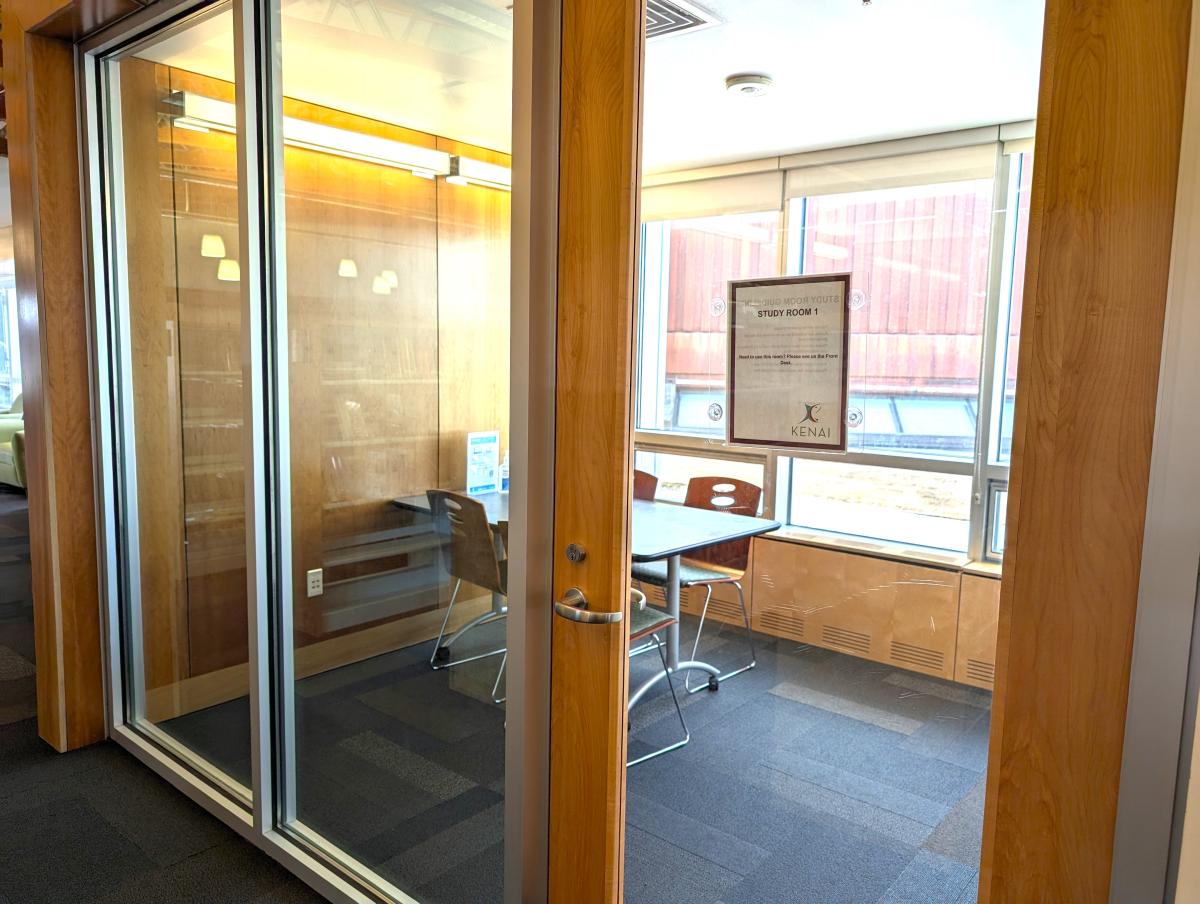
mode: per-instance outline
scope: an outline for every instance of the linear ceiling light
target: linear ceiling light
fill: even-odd
[[[323,125],[291,117],[283,117],[283,136],[285,144],[352,159],[408,170],[415,175],[429,178],[450,173],[451,156],[445,152],[353,131]],[[198,130],[214,130],[235,134],[237,121],[235,104],[187,92],[179,92],[171,99],[183,111],[175,117],[174,124],[183,128]]]
[[[447,182],[460,185],[473,184],[508,191],[512,191],[512,180],[511,169],[506,167],[461,156],[453,156],[450,160],[450,173],[446,177]]]

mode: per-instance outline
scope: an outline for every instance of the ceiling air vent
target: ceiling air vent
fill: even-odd
[[[647,39],[661,38],[665,36],[698,30],[716,24],[718,20],[714,15],[684,0],[647,0],[646,33]]]

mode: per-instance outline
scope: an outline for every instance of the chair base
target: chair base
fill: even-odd
[[[685,721],[667,662],[662,642],[656,634],[651,636],[655,648],[659,653],[664,673],[684,736],[680,740],[627,762],[627,768],[637,765],[687,745],[690,740],[690,734]]]

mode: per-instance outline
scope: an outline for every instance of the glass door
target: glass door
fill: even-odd
[[[112,501],[107,526],[114,738],[335,900],[449,902],[557,900],[559,888],[617,895],[624,772],[630,480],[629,420],[636,145],[633,105],[610,108],[603,93],[570,106],[574,143],[560,147],[558,82],[572,71],[591,84],[616,77],[624,97],[635,96],[635,74],[607,52],[640,39],[641,11],[631,4],[615,28],[603,4],[581,4],[564,24],[557,4],[404,0],[363,4],[236,1],[170,4],[142,12],[86,47],[84,79],[93,133],[89,142],[104,453]],[[587,149],[618,133],[622,150],[598,165]],[[563,33],[588,59],[558,54]],[[551,846],[552,833],[568,830],[582,843]]]

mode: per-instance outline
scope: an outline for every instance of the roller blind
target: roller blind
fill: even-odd
[[[803,167],[789,170],[786,179],[786,198],[813,196],[989,178],[994,175],[998,145],[995,141],[984,144],[896,156]]]
[[[643,187],[641,217],[644,222],[777,210],[782,207],[783,172],[770,171]]]

